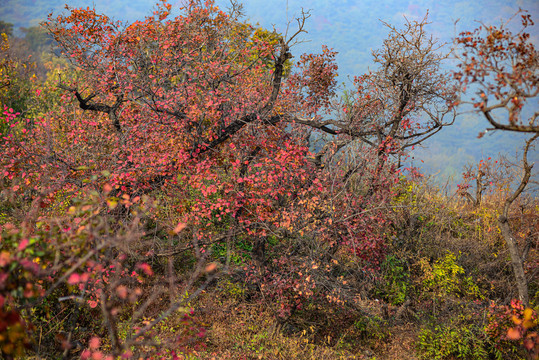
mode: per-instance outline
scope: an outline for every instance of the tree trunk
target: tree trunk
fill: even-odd
[[[262,269],[265,265],[266,261],[265,256],[265,251],[266,237],[259,237],[255,239],[251,253],[252,259],[257,268]]]
[[[524,262],[519,250],[508,221],[510,207],[515,200],[525,189],[530,179],[533,162],[530,166],[527,157],[530,146],[539,136],[539,134],[533,135],[533,137],[526,141],[522,159],[524,172],[521,182],[515,192],[508,197],[505,202],[502,214],[499,219],[500,226],[502,234],[507,244],[510,253],[513,270],[519,294],[519,297],[525,307],[529,307],[529,300],[528,285],[523,266]]]
[[[509,251],[514,274],[519,295],[519,298],[522,302],[525,307],[529,307],[529,300],[528,285],[524,270],[523,261],[521,255],[514,237],[510,228],[506,217],[502,217],[499,221],[502,234],[507,244]]]

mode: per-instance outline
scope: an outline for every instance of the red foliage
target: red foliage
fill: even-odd
[[[536,358],[539,354],[539,341],[537,331],[532,329],[537,328],[537,313],[531,308],[525,308],[519,300],[512,300],[510,306],[497,306],[492,304],[489,310],[488,317],[488,323],[485,328],[485,332],[493,342],[495,347],[501,351],[508,350],[507,341],[516,341],[527,350],[532,358]]]
[[[163,293],[162,281],[169,280],[171,293],[176,280],[155,273],[148,263],[160,247],[144,248],[143,215],[191,245],[200,264],[206,259],[207,245],[225,236],[228,240],[240,236],[250,239],[262,253],[254,261],[260,270],[251,276],[278,299],[281,316],[300,308],[307,299],[316,298],[339,303],[338,287],[328,288],[329,268],[318,262],[325,257],[327,262],[339,250],[354,254],[363,266],[378,267],[385,254],[390,190],[399,177],[391,157],[447,125],[433,118],[434,123],[420,125],[409,118],[417,109],[407,89],[394,90],[390,107],[369,100],[371,96],[379,98],[383,84],[376,84],[383,71],[358,78],[356,100],[345,104],[335,103],[336,53],[324,47],[321,54],[301,55],[297,70],[287,77],[292,39],[284,39],[278,34],[265,34],[240,21],[236,12],[225,14],[210,1],[203,4],[191,0],[176,18],[171,18],[169,4],[162,0],[153,15],[129,25],[97,13],[94,9],[68,9],[67,15],[51,16],[45,24],[77,75],[61,79],[58,87],[64,91],[60,103],[37,119],[23,120],[11,110],[5,109],[3,119],[11,129],[0,142],[0,180],[9,185],[9,192],[31,203],[20,233],[41,235],[43,248],[50,246],[63,261],[49,257],[43,265],[49,281],[46,296],[63,286],[78,292],[96,313],[99,309],[108,328],[113,356],[123,356],[151,336],[151,330],[165,315],[134,329],[123,344],[112,323],[125,306]],[[281,240],[284,253],[307,238],[326,252],[316,260],[310,252],[272,259],[272,264],[265,263],[263,246],[270,235]],[[312,129],[337,135],[315,154],[309,150]],[[318,126],[316,121],[331,112],[334,104],[350,118]],[[213,273],[218,267],[197,265],[187,286],[191,286],[201,273]],[[92,341],[82,357],[103,358],[98,341]],[[164,218],[150,198],[161,197],[170,217]],[[411,88],[416,81],[393,68],[394,82],[400,76]],[[436,70],[440,57],[429,57],[422,67]],[[156,293],[143,294],[141,289],[146,277]],[[417,75],[432,87],[441,78]],[[204,334],[193,327],[181,341]],[[172,302],[165,314],[178,310],[180,302]],[[430,102],[418,91],[423,107]],[[446,99],[436,88],[434,99]],[[408,65],[424,57],[417,54]],[[313,122],[305,121],[301,116],[312,116]],[[137,313],[133,323],[140,320],[143,313]],[[421,52],[432,51],[432,42]],[[18,250],[23,251],[27,244],[22,241]],[[76,206],[60,207],[77,200]],[[299,20],[301,33],[305,18]]]
[[[496,129],[521,132],[534,133],[539,132],[539,126],[536,115],[532,115],[538,94],[539,79],[537,70],[538,66],[538,53],[527,32],[527,28],[534,25],[530,15],[523,11],[519,11],[522,28],[516,33],[512,33],[508,28],[508,22],[499,26],[491,26],[483,25],[474,30],[460,33],[455,41],[461,48],[461,58],[460,71],[454,74],[465,92],[470,84],[478,84],[479,88],[476,95],[471,102],[475,108],[482,112],[493,128],[488,130]],[[528,103],[531,108],[531,117],[523,110]]]

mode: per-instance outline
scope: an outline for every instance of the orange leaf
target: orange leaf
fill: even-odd
[[[107,184],[104,185],[103,188],[104,193],[107,194],[111,192],[113,188],[112,187],[111,185],[107,183]]]
[[[521,338],[521,334],[519,330],[516,328],[510,328],[507,333],[507,338],[510,340],[517,340]]]
[[[218,266],[214,263],[211,263],[206,266],[205,271],[209,273],[209,272],[213,272],[217,267]]]
[[[176,235],[177,234],[183,230],[186,226],[186,225],[187,224],[179,222],[181,223],[178,223],[176,227],[175,227],[173,231]]]

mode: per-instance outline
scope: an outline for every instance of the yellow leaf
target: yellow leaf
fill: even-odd
[[[112,210],[116,208],[118,204],[118,201],[113,199],[108,199],[107,202],[109,209]]]
[[[519,325],[522,323],[522,320],[517,317],[514,315],[513,314],[512,318],[511,318],[514,324]]]
[[[526,308],[524,311],[524,319],[527,320],[531,320],[533,313],[533,309],[529,308]]]
[[[535,327],[536,324],[530,319],[525,320],[522,324],[522,326],[526,329],[530,329],[534,327]]]

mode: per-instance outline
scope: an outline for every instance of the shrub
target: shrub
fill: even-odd
[[[481,293],[478,287],[473,281],[471,277],[465,276],[465,271],[457,262],[457,258],[454,253],[448,252],[445,256],[435,261],[432,265],[424,257],[420,260],[419,265],[423,273],[421,280],[421,285],[425,291],[433,294],[435,298],[441,299],[448,296],[458,296],[456,297],[466,296],[476,298],[481,297]]]
[[[458,323],[452,323],[448,325],[440,324],[423,328],[420,333],[418,339],[418,346],[420,359],[439,360],[459,359],[480,360],[485,360],[489,358],[488,344],[485,340],[481,333],[481,329],[475,325],[470,325]]]
[[[382,264],[383,280],[378,292],[385,299],[393,305],[400,305],[404,303],[410,291],[411,284],[407,261],[404,259],[399,258],[393,254],[390,254]]]

